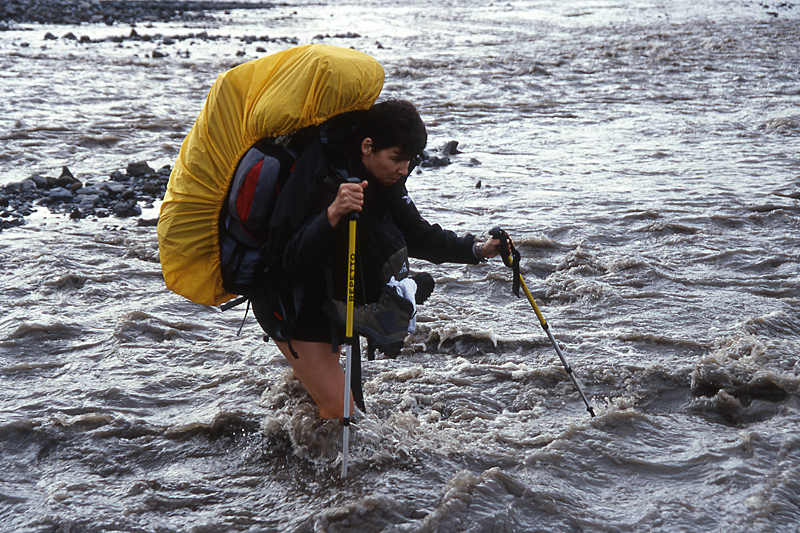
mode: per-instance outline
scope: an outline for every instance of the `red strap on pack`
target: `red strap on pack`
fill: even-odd
[[[259,177],[264,160],[260,160],[249,171],[238,193],[236,200],[236,206],[239,217],[243,223],[247,223],[252,205]]]

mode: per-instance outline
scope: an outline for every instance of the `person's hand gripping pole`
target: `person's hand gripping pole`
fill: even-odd
[[[541,325],[548,337],[571,380],[585,404],[590,415],[595,418],[595,414],[579,383],[550,330],[549,326],[537,305],[532,295],[520,273],[520,255],[507,233],[499,227],[495,227],[489,232],[491,236],[501,241],[500,252],[505,265],[512,268],[514,277],[512,289],[515,295],[519,296],[518,291],[521,286]]]

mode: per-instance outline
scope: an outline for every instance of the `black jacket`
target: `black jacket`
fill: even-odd
[[[270,272],[281,278],[299,278],[324,297],[328,295],[325,270],[330,264],[334,278],[334,295],[342,299],[346,277],[347,226],[344,222],[333,228],[328,221],[326,209],[335,199],[343,172],[336,173],[330,168],[328,155],[319,140],[314,140],[302,153],[291,176],[279,196],[270,223],[267,253]],[[395,262],[396,268],[388,267],[387,260],[398,255],[415,257],[435,263],[450,262],[476,264],[479,260],[472,254],[473,235],[459,237],[453,232],[427,222],[420,214],[409,196],[403,179],[387,188],[374,181],[360,162],[351,162],[345,173],[371,182],[365,190],[364,208],[360,214],[357,229],[357,300],[363,303],[376,301],[382,288],[392,276],[399,280],[407,275],[408,261]]]

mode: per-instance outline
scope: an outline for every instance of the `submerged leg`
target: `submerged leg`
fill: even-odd
[[[292,340],[291,347],[298,356],[294,357],[287,342],[274,341],[292,367],[294,375],[300,380],[316,404],[319,410],[320,417],[324,419],[342,419],[344,414],[343,399],[345,380],[345,374],[340,362],[338,353],[331,353],[331,343],[311,342]],[[351,414],[353,408],[351,400]]]

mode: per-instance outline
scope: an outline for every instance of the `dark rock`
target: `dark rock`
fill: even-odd
[[[119,182],[128,181],[129,178],[130,177],[118,170],[113,172],[110,176],[111,180]]]
[[[147,162],[134,162],[128,164],[126,171],[127,174],[132,177],[138,177],[146,175],[155,173],[153,169],[149,166]]]
[[[83,218],[83,214],[79,208],[78,207],[74,207],[70,212],[69,218],[75,220],[79,220]]]
[[[137,221],[137,225],[141,227],[153,227],[157,226],[158,220],[158,218],[152,219],[141,219],[141,218]]]
[[[126,200],[130,200],[135,198],[136,194],[134,190],[129,189],[124,191],[121,195],[121,199]]]
[[[49,189],[55,186],[55,178],[43,176],[39,174],[36,174],[31,176],[27,179],[31,181],[40,189]]]
[[[482,183],[480,179],[476,184],[475,188],[480,189],[482,187]]]
[[[48,194],[49,201],[71,202],[73,199],[73,193],[67,189],[61,187],[57,187],[50,190]]]
[[[89,211],[95,207],[99,202],[99,196],[83,196],[78,199],[78,207],[82,210]]]
[[[78,179],[74,177],[68,168],[65,165],[62,169],[62,174],[55,180],[54,185],[57,187],[68,188],[81,183]]]
[[[127,185],[115,182],[105,182],[99,186],[100,189],[108,192],[110,196],[115,197],[122,195],[128,189]]]
[[[58,39],[55,35],[50,32],[47,32],[44,37],[44,40],[56,40]]]
[[[156,182],[148,181],[141,187],[141,191],[146,194],[154,196],[161,194],[162,190],[161,186]]]
[[[75,192],[79,196],[101,196],[106,197],[110,194],[105,190],[101,189],[99,185],[91,184],[83,187]]]
[[[166,53],[164,53],[157,50],[156,50],[152,52],[152,58],[156,59],[163,58],[167,57],[169,55]]]
[[[24,224],[24,220],[19,218],[11,218],[0,221],[0,230],[14,227],[18,227]]]
[[[25,180],[19,184],[19,188],[20,192],[25,193],[35,191],[39,188],[34,181],[29,179]]]
[[[120,200],[112,207],[115,216],[122,218],[133,216],[137,216],[141,214],[141,208],[137,205],[135,200]]]
[[[450,158],[446,156],[431,156],[430,158],[422,162],[420,166],[426,168],[437,168],[447,166],[451,164]]]
[[[128,200],[122,200],[113,205],[113,210],[114,214],[118,217],[128,217],[132,208],[135,202]]]
[[[77,40],[77,38],[74,33],[70,32],[62,36],[62,39],[69,40]]]
[[[448,142],[444,145],[441,151],[444,155],[456,155],[463,152],[458,151],[458,141],[453,140]]]

